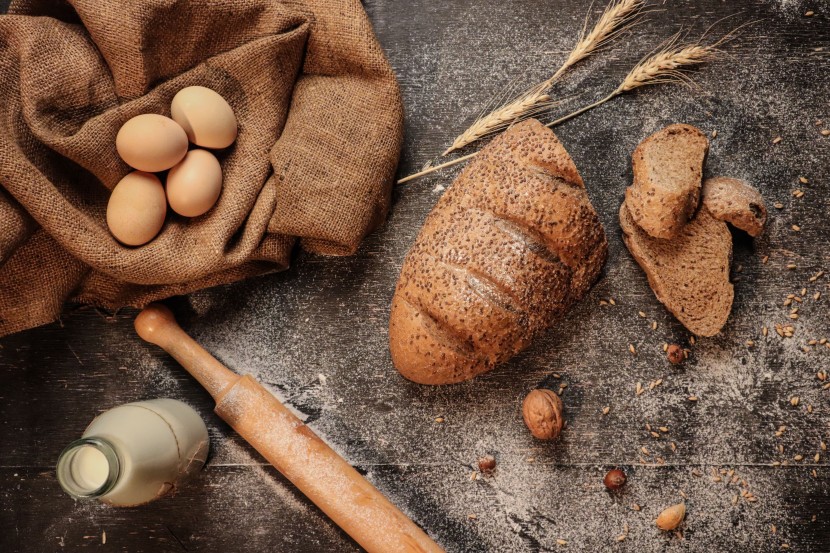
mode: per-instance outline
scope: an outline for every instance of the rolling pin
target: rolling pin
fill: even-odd
[[[211,395],[216,403],[215,412],[342,529],[369,553],[436,553],[444,551],[428,535],[396,507],[265,388],[249,375],[240,376],[228,369],[197,343],[178,325],[171,311],[163,305],[154,303],[146,307],[135,319],[135,329],[141,338],[162,348],[180,363]]]

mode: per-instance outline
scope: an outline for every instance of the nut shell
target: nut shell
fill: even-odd
[[[666,531],[670,531],[676,529],[684,519],[686,511],[684,502],[671,506],[663,510],[658,516],[655,522],[659,529]]]
[[[603,482],[606,487],[610,490],[617,490],[624,486],[626,482],[627,478],[625,472],[618,468],[616,468],[609,471],[604,478]]]
[[[670,344],[667,350],[667,357],[669,361],[673,364],[679,364],[684,360],[685,356],[683,350],[679,345],[675,344]]]
[[[534,389],[527,395],[523,403],[523,418],[526,425],[534,437],[541,440],[552,440],[558,437],[561,432],[564,423],[563,414],[563,406],[561,400],[557,394],[550,390],[544,389]]]
[[[490,474],[495,470],[496,466],[496,462],[495,458],[491,455],[486,455],[478,460],[478,466],[480,471],[484,474]]]

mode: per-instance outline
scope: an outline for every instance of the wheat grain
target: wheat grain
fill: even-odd
[[[570,68],[604,46],[622,31],[642,6],[643,0],[613,0],[607,7],[591,31],[586,33],[587,26],[583,28],[580,39],[565,61],[549,79],[531,88],[516,98],[508,102],[486,115],[477,119],[472,125],[456,138],[443,155],[459,149],[479,139],[499,131],[518,121],[548,109],[554,104],[548,93],[550,89],[562,76]]]

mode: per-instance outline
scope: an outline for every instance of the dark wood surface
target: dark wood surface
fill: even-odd
[[[819,130],[830,127],[830,7],[818,0],[677,0],[656,4],[634,31],[573,73],[561,88],[563,113],[610,91],[637,59],[678,30],[695,40],[713,23],[713,39],[749,21],[756,22],[726,47],[724,56],[693,74],[698,87],[660,86],[629,94],[556,129],[580,170],[609,237],[610,255],[602,280],[565,320],[510,364],[472,382],[440,388],[421,387],[396,375],[387,348],[387,311],[400,265],[423,220],[456,170],[396,189],[389,223],[369,237],[355,257],[338,259],[302,256],[289,271],[198,293],[170,302],[185,327],[232,369],[255,374],[305,417],[308,423],[449,551],[777,551],[830,552],[830,469],[819,442],[830,442],[830,394],[814,374],[830,368],[830,348],[807,341],[830,336],[828,277],[809,278],[830,266],[830,141]],[[211,399],[165,354],[134,336],[131,309],[109,316],[83,308],[66,312],[59,323],[0,339],[0,551],[250,551],[305,552],[360,550],[211,412]],[[370,0],[365,5],[401,82],[407,113],[407,135],[399,175],[409,174],[431,160],[499,91],[527,86],[547,76],[567,54],[591,2],[579,0],[414,0],[410,2]],[[642,137],[679,120],[715,132],[705,173],[744,177],[760,188],[772,208],[768,232],[754,242],[736,232],[733,267],[736,297],[731,319],[720,336],[696,341],[660,305],[622,243],[616,214],[630,176],[630,153]],[[179,493],[142,507],[123,510],[74,501],[60,491],[53,472],[58,453],[97,414],[122,402],[173,396],[196,406],[208,424],[213,444],[207,468]],[[540,384],[561,389],[568,425],[558,443],[534,442],[522,424],[519,409],[523,394]],[[684,499],[689,510],[682,537],[662,534],[652,524],[661,508]],[[605,471],[618,464],[630,473],[624,493],[610,496],[600,484]],[[667,364],[661,347],[675,341],[691,349],[690,359],[679,368]],[[499,464],[493,477],[470,480],[477,457],[493,453]],[[806,289],[796,321],[782,302]],[[772,328],[791,322],[794,337],[782,340]],[[652,438],[645,425],[670,429]],[[748,501],[739,490],[748,489],[758,501]],[[626,541],[615,541],[628,524]],[[711,471],[729,471],[717,481]],[[638,381],[648,390],[635,396]]]

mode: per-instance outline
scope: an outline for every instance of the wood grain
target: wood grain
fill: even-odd
[[[448,551],[780,551],[830,552],[830,468],[819,442],[830,443],[830,394],[814,374],[830,366],[830,348],[810,346],[806,340],[830,337],[828,276],[809,281],[818,271],[830,269],[830,140],[818,132],[830,126],[830,10],[823,2],[787,0],[681,0],[656,4],[645,20],[607,52],[578,69],[560,90],[563,97],[577,96],[561,109],[591,101],[614,87],[634,62],[674,32],[684,28],[693,40],[718,21],[712,36],[757,20],[726,48],[728,55],[693,74],[700,88],[652,87],[622,97],[555,129],[579,168],[608,235],[610,255],[602,280],[565,321],[508,365],[472,382],[433,389],[402,380],[392,368],[387,345],[388,309],[400,265],[423,220],[457,169],[395,189],[391,218],[350,258],[301,257],[289,271],[203,292],[170,303],[185,328],[228,367],[256,375]],[[211,413],[211,399],[167,355],[133,335],[131,309],[107,318],[91,309],[67,310],[61,322],[0,340],[0,551],[41,552],[97,547],[117,551],[358,551],[355,546]],[[364,3],[401,82],[407,114],[407,136],[398,176],[407,175],[433,160],[501,90],[537,83],[568,53],[589,1],[414,0],[410,2],[371,0]],[[631,176],[630,153],[643,137],[672,122],[685,122],[716,133],[706,165],[706,176],[730,175],[757,185],[772,207],[767,233],[753,241],[736,232],[733,267],[736,301],[723,334],[691,344],[691,337],[654,298],[644,276],[622,244],[616,213]],[[213,442],[209,463],[199,478],[172,497],[133,510],[75,503],[61,492],[52,469],[60,451],[97,413],[123,402],[167,396],[193,404],[207,421]],[[527,390],[540,385],[561,389],[568,425],[553,445],[534,441],[521,423],[520,402]],[[660,509],[683,498],[688,497],[683,539],[660,533],[652,524]],[[624,494],[609,495],[600,484],[605,471],[618,464],[630,473]],[[679,368],[667,364],[661,346],[674,341],[692,349],[690,359]],[[493,477],[470,480],[477,457],[489,453],[499,462]],[[795,321],[783,301],[807,288]],[[795,337],[783,340],[774,332],[774,324],[794,324]],[[652,438],[645,425],[670,429]],[[758,501],[748,502],[739,490],[749,489]],[[626,523],[630,534],[617,543]],[[647,391],[635,396],[638,381]]]

